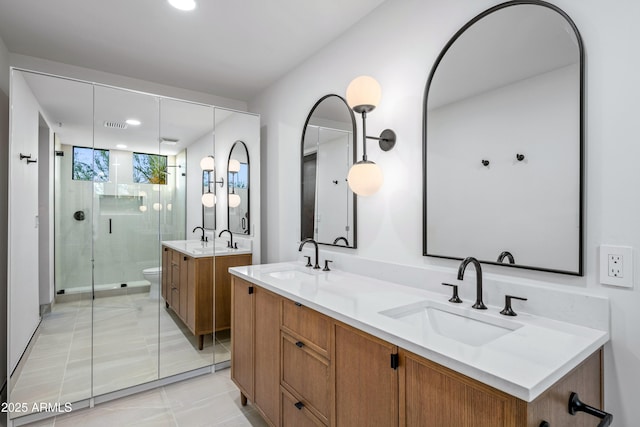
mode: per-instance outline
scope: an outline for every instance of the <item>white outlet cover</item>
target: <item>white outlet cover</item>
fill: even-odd
[[[633,288],[633,248],[626,246],[601,245],[599,254],[600,264],[600,284],[629,288]],[[618,255],[622,256],[622,264],[623,268],[622,277],[613,277],[608,274],[609,256],[612,255]]]

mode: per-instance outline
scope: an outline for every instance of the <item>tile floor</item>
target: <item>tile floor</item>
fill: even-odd
[[[214,373],[201,376],[142,393],[97,405],[93,408],[80,410],[45,420],[29,424],[28,427],[67,427],[71,426],[94,427],[102,426],[161,427],[167,426],[192,427],[204,426],[229,427],[241,427],[245,426],[266,427],[267,425],[250,404],[245,407],[241,407],[239,391],[230,379],[230,369],[225,369]]]
[[[11,402],[28,403],[28,407],[40,402],[61,403],[78,401],[98,395],[206,366],[224,361],[230,359],[230,337],[228,331],[216,334],[216,341],[214,346],[212,336],[205,337],[205,348],[198,351],[197,340],[172,311],[166,309],[162,300],[150,299],[147,292],[121,295],[96,298],[93,302],[88,298],[56,304],[50,313],[45,315],[30,353],[12,379]]]

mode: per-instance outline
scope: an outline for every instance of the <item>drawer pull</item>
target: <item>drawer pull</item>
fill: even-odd
[[[304,406],[304,404],[303,403],[299,401],[300,402],[295,403],[294,406],[299,410],[301,410]]]
[[[298,302],[294,302],[294,304],[298,307],[302,307],[302,304]]]
[[[304,346],[304,343],[300,341],[298,341],[294,344],[298,347],[301,348]]]
[[[187,256],[184,256],[183,259],[185,261],[187,261]]]

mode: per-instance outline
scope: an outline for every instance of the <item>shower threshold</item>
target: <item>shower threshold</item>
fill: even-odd
[[[93,286],[93,294],[95,298],[122,295],[138,293],[148,293],[150,289],[150,282],[146,280],[139,280],[120,283],[102,284]],[[90,285],[63,289],[63,293],[57,293],[54,299],[58,302],[64,302],[83,299],[91,297],[92,291],[92,286]]]

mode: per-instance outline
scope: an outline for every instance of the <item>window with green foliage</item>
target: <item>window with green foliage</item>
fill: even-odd
[[[109,179],[109,150],[73,146],[72,169],[72,178],[75,180],[80,180],[102,182],[107,182]]]
[[[166,156],[141,153],[133,153],[133,179],[135,183],[166,184],[167,164],[167,158]]]

